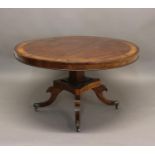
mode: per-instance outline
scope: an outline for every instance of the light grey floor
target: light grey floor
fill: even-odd
[[[61,71],[53,71],[34,68],[22,64],[23,71],[17,67],[17,71],[9,72],[1,72],[0,77],[0,106],[1,104],[0,113],[0,145],[154,145],[155,143],[155,108],[154,104],[155,98],[154,86],[155,82],[154,77],[150,74],[145,74],[136,67],[137,63],[123,68],[106,71],[88,72],[87,74],[96,77],[100,77],[109,89],[107,96],[120,101],[120,109],[117,111],[112,107],[104,105],[100,102],[92,92],[85,93],[82,97],[81,118],[81,132],[77,134],[74,130],[74,115],[73,111],[74,109],[73,98],[71,94],[67,92],[63,92],[52,106],[44,109],[37,113],[33,111],[32,103],[46,99],[49,95],[45,93],[46,88],[50,85],[53,79],[66,76],[66,73]]]

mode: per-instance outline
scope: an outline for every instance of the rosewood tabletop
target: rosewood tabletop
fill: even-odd
[[[105,69],[123,66],[131,63],[137,59],[138,55],[138,49],[136,45],[127,41],[100,37],[84,36],[73,36],[69,37],[58,37],[46,39],[27,41],[21,43],[17,45],[15,49],[16,53],[16,57],[23,62],[27,64],[36,66],[41,67],[53,69],[79,70],[86,70]]]
[[[63,70],[67,70],[69,72],[69,76],[63,79],[59,79],[54,81],[52,86],[47,89],[47,92],[51,93],[51,97],[46,101],[39,103],[34,103],[34,107],[37,112],[39,108],[44,107],[49,105],[53,103],[61,91],[65,90],[71,92],[75,98],[75,123],[76,131],[80,131],[80,97],[82,93],[89,90],[93,90],[96,95],[102,103],[115,106],[116,109],[118,109],[118,101],[114,100],[107,99],[103,94],[107,90],[106,86],[102,84],[100,79],[96,78],[92,78],[85,76],[84,72],[88,70],[103,70],[113,68],[121,67],[132,63],[138,59],[138,53],[139,49],[134,43],[124,40],[92,36],[66,36],[62,37],[55,37],[51,38],[34,40],[26,41],[20,43],[16,45],[14,54],[17,59],[22,62],[29,65],[51,69]]]

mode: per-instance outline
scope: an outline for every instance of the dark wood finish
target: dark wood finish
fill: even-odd
[[[103,91],[107,91],[107,88],[103,85],[98,86],[100,87],[93,88],[93,90],[98,98],[104,103],[108,105],[115,105],[115,108],[118,109],[118,103],[119,105],[118,101],[114,100],[110,100],[106,98],[103,94]]]
[[[79,95],[75,95],[75,123],[76,131],[79,132],[80,132],[80,96]]]
[[[53,103],[57,97],[63,89],[59,87],[59,88],[55,86],[51,87],[50,86],[47,90],[47,92],[51,93],[51,94],[50,98],[46,101],[38,103],[34,103],[34,105],[33,105],[35,109],[35,111],[37,111],[39,107],[45,107]]]
[[[75,71],[70,71],[69,74],[69,81],[72,83],[80,82],[79,83],[84,81],[85,78],[84,71],[77,71],[79,72]]]
[[[47,101],[39,103],[34,103],[34,105],[33,105],[36,111],[38,111],[38,108],[47,106],[53,103],[58,95],[58,94],[64,90],[71,92],[75,97],[75,123],[76,131],[79,132],[80,130],[80,96],[85,92],[89,90],[93,90],[98,98],[104,103],[108,105],[114,105],[116,108],[117,110],[118,106],[118,102],[111,100],[108,99],[104,97],[102,92],[107,90],[106,86],[103,85],[99,79],[92,78],[88,77],[85,77],[83,72],[73,71],[72,70],[69,74],[69,77],[64,79],[56,80],[53,82],[53,86],[48,88],[47,91],[51,93],[51,96]]]
[[[124,66],[133,62],[138,58],[138,47],[132,43],[127,41],[116,39],[107,38],[90,36],[71,36],[69,37],[58,37],[46,39],[36,40],[30,41],[26,41],[19,44],[15,47],[15,55],[17,59],[27,64],[35,66],[53,69],[63,69],[72,71],[81,70],[87,70],[106,69]]]
[[[80,95],[89,90],[93,90],[96,95],[101,102],[107,105],[113,105],[117,110],[118,106],[118,102],[114,100],[110,100],[106,98],[103,94],[108,89],[101,83],[100,79],[87,77],[85,76],[84,71],[87,70],[106,69],[124,66],[129,64],[135,61],[138,57],[138,47],[134,44],[130,42],[122,40],[108,38],[89,36],[71,36],[69,37],[60,37],[22,42],[15,47],[15,54],[16,58],[24,63],[35,66],[47,68],[52,69],[64,69],[69,71],[69,75],[67,78],[63,79],[56,80],[53,82],[53,86],[48,88],[46,92],[51,93],[50,98],[46,101],[40,103],[36,103],[33,105],[36,111],[38,111],[38,108],[44,107],[49,105],[53,103],[56,99],[59,94],[64,90],[71,92],[75,98],[75,123],[76,131],[79,132],[80,130]]]

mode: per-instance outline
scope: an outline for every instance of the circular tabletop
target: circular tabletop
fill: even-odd
[[[94,70],[114,68],[124,66],[129,64],[135,61],[138,57],[138,47],[134,44],[130,42],[122,40],[101,37],[89,36],[68,36],[64,37],[57,37],[45,39],[26,41],[19,44],[15,47],[15,54],[16,58],[24,63],[34,66],[47,68],[52,69],[61,69],[68,70],[72,71],[72,70],[76,71],[81,70]]]

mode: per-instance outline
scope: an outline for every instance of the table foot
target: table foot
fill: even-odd
[[[48,106],[54,102],[59,94],[62,90],[62,89],[55,87],[49,87],[47,90],[48,93],[52,93],[51,94],[50,98],[46,101],[38,103],[34,103],[33,106],[35,111],[37,112],[39,107],[44,107]]]
[[[80,96],[79,95],[75,95],[75,123],[76,131],[79,132],[80,132]]]
[[[106,104],[109,105],[115,106],[115,109],[118,109],[119,104],[118,101],[114,100],[110,100],[106,98],[103,94],[103,91],[107,91],[107,88],[103,85],[98,86],[100,87],[93,88],[93,90],[98,98],[101,102]]]

